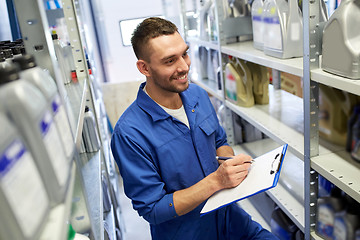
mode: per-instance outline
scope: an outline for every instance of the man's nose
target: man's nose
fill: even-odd
[[[188,57],[186,58],[181,58],[179,62],[179,64],[177,70],[178,72],[182,72],[190,70],[189,69],[190,63],[191,63],[189,58]]]

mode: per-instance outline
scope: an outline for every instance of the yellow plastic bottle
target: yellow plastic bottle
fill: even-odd
[[[347,122],[353,108],[357,101],[357,97],[355,95],[336,89],[326,86],[320,84],[320,94],[319,101],[320,99],[319,110],[319,135],[323,138],[335,144],[346,147],[347,131]]]
[[[225,90],[226,98],[232,102],[236,104],[237,104],[238,99],[237,96],[237,86],[238,84],[241,80],[239,75],[234,65],[233,61],[229,61],[225,66],[224,79],[225,77]]]
[[[238,95],[238,105],[241,106],[246,107],[250,107],[254,105],[255,103],[253,91],[253,83],[252,76],[251,72],[249,68],[243,60],[238,59],[237,61],[236,68],[239,74],[241,79],[240,84],[236,85],[238,86],[237,97]]]
[[[252,107],[255,103],[253,92],[253,87],[252,76],[251,72],[249,68],[244,61],[235,58],[231,58],[231,61],[225,65],[225,86],[226,94],[227,98],[236,104],[243,107]]]
[[[252,74],[253,88],[254,99],[256,104],[268,104],[269,102],[269,80],[267,68],[263,66],[251,62],[247,62],[246,64],[249,68]]]

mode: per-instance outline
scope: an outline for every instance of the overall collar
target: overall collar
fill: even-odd
[[[136,101],[139,107],[149,114],[152,118],[154,122],[159,120],[163,120],[172,117],[167,113],[152,99],[146,94],[143,90],[146,84],[146,82],[144,82],[140,85],[139,90],[137,95],[137,99]],[[189,88],[190,90],[191,84],[188,89],[181,93],[180,94],[186,113],[188,114],[188,111],[190,111],[195,108],[198,102],[198,96],[190,93]]]

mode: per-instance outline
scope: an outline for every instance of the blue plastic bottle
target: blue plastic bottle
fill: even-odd
[[[316,233],[323,238],[327,240],[332,240],[334,231],[335,214],[340,212],[344,210],[345,204],[342,196],[342,192],[339,188],[335,187],[331,190],[331,195],[329,196],[319,198],[317,203],[316,226]]]

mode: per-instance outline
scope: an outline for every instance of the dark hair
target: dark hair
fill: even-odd
[[[164,35],[169,35],[173,34],[179,30],[176,25],[169,21],[162,18],[155,17],[151,17],[146,19],[139,24],[134,31],[132,35],[131,41],[133,49],[135,54],[138,59],[144,58],[144,50],[146,45],[150,39],[158,37]]]

